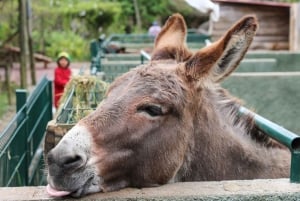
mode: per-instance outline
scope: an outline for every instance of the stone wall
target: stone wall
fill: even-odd
[[[277,201],[281,201],[300,200],[300,184],[296,184],[290,183],[288,179],[275,179],[271,180],[267,180],[254,180],[232,181],[210,182],[187,182],[164,185],[159,187],[138,189],[133,188],[129,188],[114,192],[108,193],[100,193],[91,195],[77,200],[90,201],[111,201],[126,200],[131,201],[135,200],[140,201],[176,201],[189,200],[214,201],[218,200],[233,201],[241,200],[254,201],[264,200]],[[34,201],[41,200],[56,200],[56,199],[49,197],[45,191],[45,187],[14,187],[10,188],[0,188],[0,200]],[[68,200],[75,200],[75,199],[68,197],[59,200],[65,201]]]

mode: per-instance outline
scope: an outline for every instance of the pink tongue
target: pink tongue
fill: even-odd
[[[53,188],[48,184],[46,188],[47,192],[50,196],[56,197],[60,197],[65,196],[70,194],[72,192],[64,191],[59,191]]]

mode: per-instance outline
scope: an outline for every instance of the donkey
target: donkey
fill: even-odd
[[[113,191],[127,187],[152,187],[174,182],[189,181],[215,181],[236,179],[279,178],[289,176],[290,152],[268,137],[255,126],[253,119],[250,115],[240,116],[238,110],[242,103],[221,87],[220,82],[236,68],[246,52],[254,36],[258,26],[256,16],[246,16],[229,29],[223,37],[209,46],[205,47],[194,53],[187,48],[186,41],[187,28],[183,17],[179,14],[173,14],[167,21],[156,39],[151,61],[147,64],[141,65],[122,75],[113,82],[108,90],[105,98],[95,111],[78,122],[47,155],[48,172],[48,181],[47,192],[53,196],[62,196],[69,195],[78,197],[93,193]]]

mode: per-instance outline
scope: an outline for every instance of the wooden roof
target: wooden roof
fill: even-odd
[[[289,7],[292,5],[289,3],[280,2],[268,1],[251,0],[212,0],[213,2],[218,3],[226,3],[241,4],[258,5],[265,6],[282,7]]]
[[[34,58],[38,61],[39,61],[43,62],[48,63],[52,62],[52,59],[51,58],[44,55],[38,53],[34,53]],[[8,45],[4,45],[3,49],[9,52],[13,53],[20,54],[20,50],[21,51],[19,47],[16,47]]]

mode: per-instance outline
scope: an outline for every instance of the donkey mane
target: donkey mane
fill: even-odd
[[[235,97],[231,96],[229,92],[223,88],[220,88],[216,90],[216,91],[218,95],[218,106],[220,110],[220,111],[224,116],[225,118],[230,120],[232,125],[235,127],[242,127],[246,134],[250,135],[252,140],[257,143],[261,144],[263,146],[271,148],[276,148],[287,149],[286,147],[281,144],[270,137],[255,124],[255,121],[253,115],[249,114],[245,114],[241,115],[240,111],[240,107],[243,105],[243,101]]]

